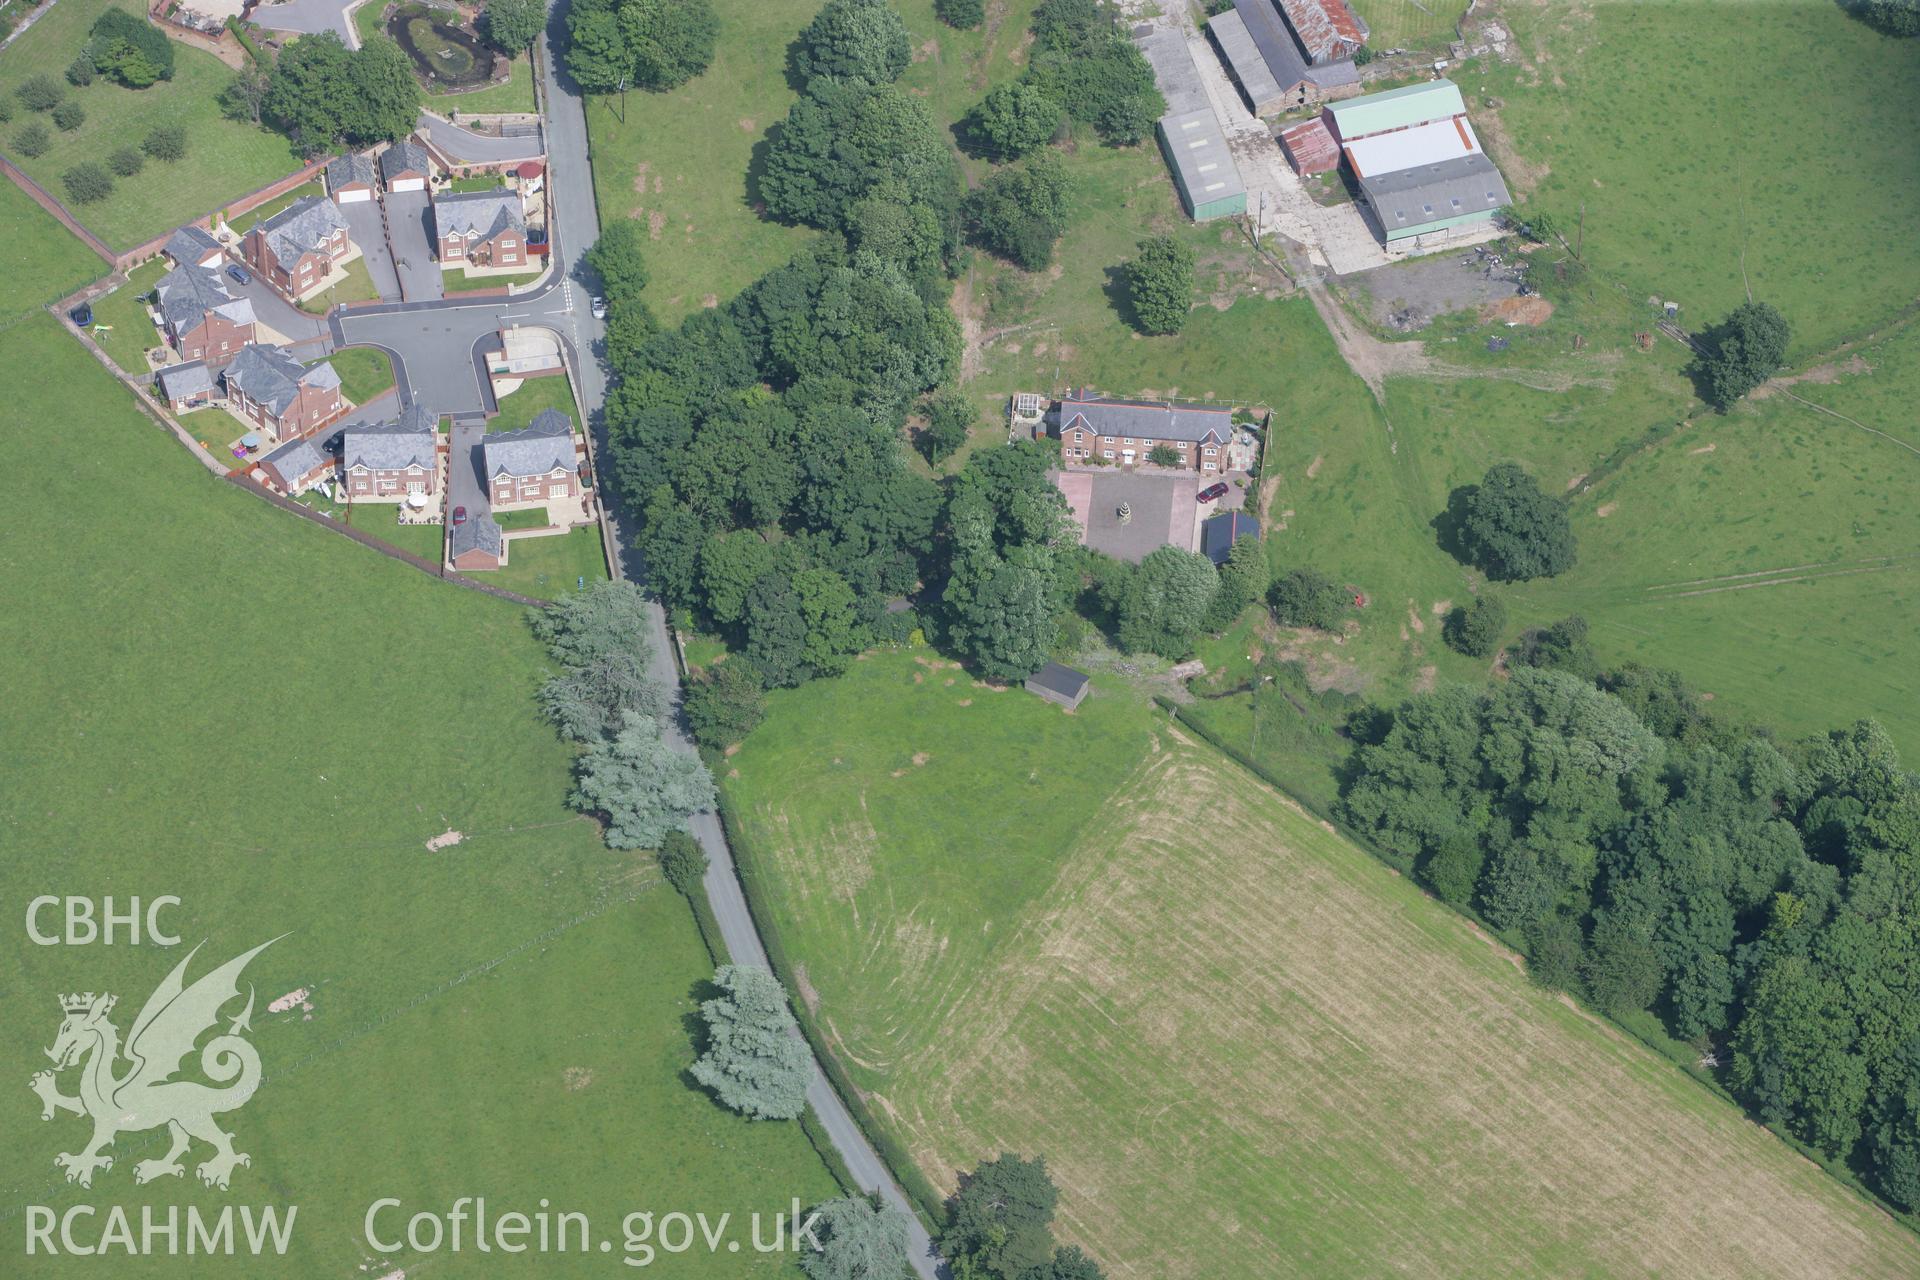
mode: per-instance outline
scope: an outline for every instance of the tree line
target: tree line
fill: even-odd
[[[1920,781],[1904,770],[1885,731],[1870,721],[1794,743],[1717,718],[1675,673],[1632,665],[1601,672],[1577,617],[1523,637],[1511,680],[1420,694],[1392,712],[1361,717],[1340,808],[1346,820],[1387,853],[1410,861],[1423,882],[1445,901],[1475,910],[1522,947],[1535,982],[1580,994],[1614,1017],[1650,1014],[1719,1065],[1720,1079],[1762,1119],[1860,1172],[1890,1202],[1920,1210],[1920,925]]]

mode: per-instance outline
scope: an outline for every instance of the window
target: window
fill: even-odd
[[[1134,443],[1133,438],[1124,438],[1122,442],[1123,444],[1130,445]]]
[[[1104,436],[1101,443],[1109,445],[1115,443],[1114,437],[1110,436]]]
[[[1205,448],[1203,451],[1206,456],[1213,456],[1217,454],[1217,448],[1209,446]]]
[[[1113,450],[1109,449],[1108,450],[1104,450],[1102,456],[1106,459],[1112,460],[1115,455]]]

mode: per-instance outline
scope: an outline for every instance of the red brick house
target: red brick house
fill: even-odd
[[[353,252],[347,224],[336,205],[323,196],[305,198],[254,226],[241,243],[244,260],[279,292],[291,298],[301,298],[325,282],[334,271],[334,266]]]
[[[483,443],[484,466],[492,504],[496,507],[512,503],[545,501],[576,496],[581,492],[578,455],[571,424],[565,416],[552,409],[541,412],[526,429],[487,434]]]
[[[417,406],[408,409],[397,423],[368,428],[351,428],[343,433],[341,463],[348,501],[403,501],[411,495],[432,496],[440,491],[439,445],[434,416]]]
[[[219,267],[225,259],[222,245],[206,230],[191,223],[177,229],[170,238],[163,252],[174,266]]]
[[[310,439],[302,437],[282,446],[263,459],[260,468],[269,486],[287,495],[297,495],[323,482],[333,469],[332,459]]]
[[[503,188],[490,191],[435,194],[432,205],[439,257],[443,265],[466,263],[482,267],[519,267],[528,263],[527,226],[519,194]]]
[[[425,147],[408,137],[394,144],[380,154],[379,168],[388,192],[425,191],[430,184],[433,171],[431,158]]]
[[[224,377],[231,409],[284,442],[313,433],[347,412],[337,373],[328,362],[305,367],[278,346],[256,344],[245,348],[227,368]]]
[[[502,528],[489,514],[481,513],[451,527],[448,535],[449,557],[454,568],[463,571],[486,571],[499,569],[506,560],[505,541]]]
[[[338,204],[372,201],[376,193],[378,180],[375,163],[364,153],[348,152],[330,161],[325,170],[326,193]]]
[[[176,266],[156,284],[155,297],[166,339],[186,361],[202,360],[214,365],[225,364],[255,340],[256,322],[251,299],[234,296],[218,271],[197,265]]]
[[[215,384],[212,370],[200,359],[163,367],[156,372],[155,381],[160,397],[168,403],[175,413],[186,413],[212,404],[215,398]]]
[[[1069,466],[1091,464],[1094,459],[1129,466],[1147,462],[1156,448],[1164,446],[1174,451],[1180,467],[1201,472],[1225,471],[1227,447],[1234,436],[1230,410],[1164,402],[1140,402],[1087,398],[1063,400],[1059,405],[1057,437],[1061,440],[1063,461]]]

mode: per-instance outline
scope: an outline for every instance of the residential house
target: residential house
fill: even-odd
[[[324,284],[337,264],[353,252],[348,225],[336,205],[324,196],[306,197],[253,227],[241,244],[245,261],[282,294],[298,300]]]
[[[224,364],[256,340],[256,320],[251,299],[234,296],[219,271],[197,265],[180,265],[169,272],[156,284],[157,307],[167,341],[187,360],[205,360],[214,365]]]
[[[439,258],[444,266],[464,262],[481,267],[519,267],[528,263],[527,226],[519,194],[503,188],[488,191],[441,193],[433,198],[432,207]]]
[[[343,433],[341,460],[346,496],[349,501],[402,501],[411,495],[432,496],[440,489],[439,439],[435,430],[436,416],[415,405],[404,412],[398,422],[376,427],[350,428]]]
[[[269,486],[289,496],[297,495],[322,483],[332,471],[333,462],[327,451],[311,438],[302,437],[288,442],[265,457],[259,465]]]
[[[224,250],[210,232],[196,225],[188,224],[177,229],[169,239],[163,251],[173,266],[219,267],[224,259]]]
[[[328,196],[338,204],[366,202],[374,198],[378,179],[376,167],[371,157],[363,153],[349,152],[330,161],[325,170],[325,183]]]
[[[1225,564],[1235,543],[1245,538],[1258,539],[1260,535],[1258,520],[1240,511],[1223,511],[1203,521],[1201,529],[1201,553],[1207,556],[1217,567]]]
[[[378,165],[388,192],[425,191],[430,184],[433,170],[431,159],[425,147],[409,137],[394,144],[381,153]]]
[[[1057,435],[1062,444],[1062,455],[1067,465],[1090,465],[1094,459],[1128,465],[1146,462],[1156,448],[1163,445],[1174,451],[1180,467],[1201,472],[1217,472],[1225,469],[1226,449],[1234,434],[1231,412],[1226,409],[1162,402],[1128,401],[1099,398],[1070,398],[1059,403]]]
[[[212,371],[203,360],[193,360],[163,368],[156,372],[155,379],[160,396],[177,413],[185,413],[211,405],[215,398],[215,384]]]
[[[312,434],[346,412],[347,407],[341,395],[339,375],[328,362],[306,367],[277,345],[255,345],[245,348],[227,368],[224,376],[231,410],[283,441]]]
[[[451,527],[449,534],[449,557],[454,569],[465,571],[482,571],[499,569],[505,561],[505,541],[501,527],[489,514],[479,513]]]
[[[486,434],[483,443],[483,462],[492,505],[497,508],[508,504],[540,502],[576,496],[581,492],[577,449],[571,423],[563,414],[551,409],[542,411],[526,429]]]
[[[1049,701],[1057,703],[1070,711],[1076,709],[1085,698],[1090,687],[1089,676],[1077,670],[1054,662],[1049,662],[1024,682],[1025,689]]]

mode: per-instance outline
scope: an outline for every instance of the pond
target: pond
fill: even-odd
[[[494,54],[473,31],[460,25],[457,13],[421,4],[402,4],[387,21],[387,32],[412,59],[423,80],[432,88],[455,89],[483,84],[491,80]]]

